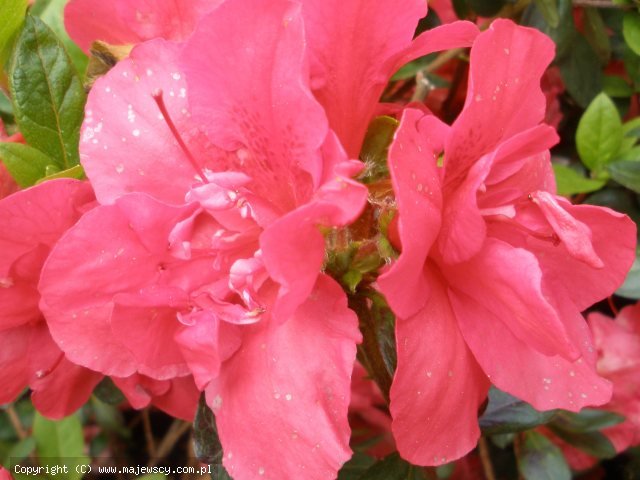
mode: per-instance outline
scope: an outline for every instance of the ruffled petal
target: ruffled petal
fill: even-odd
[[[340,467],[350,456],[349,442],[350,430],[347,420],[351,376],[356,350],[356,342],[360,341],[356,315],[347,308],[345,295],[332,279],[321,275],[311,296],[287,322],[265,321],[246,327],[241,350],[224,363],[220,375],[207,390],[207,400],[215,412],[218,430],[224,450],[224,465],[233,477],[247,479],[274,479],[297,478],[330,480],[335,478]]]
[[[396,336],[398,348],[398,364],[390,394],[391,398],[390,409],[393,419],[392,428],[400,454],[410,462],[421,465],[441,465],[461,457],[474,448],[480,435],[477,419],[478,409],[486,397],[490,384],[465,343],[447,297],[445,281],[429,267],[426,272],[431,287],[427,302],[420,311],[408,318],[396,318]]]

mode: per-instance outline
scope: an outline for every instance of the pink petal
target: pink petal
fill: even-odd
[[[580,350],[581,356],[573,362],[558,355],[548,356],[531,347],[528,341],[518,339],[514,333],[504,325],[504,318],[493,313],[484,305],[485,301],[475,299],[458,291],[450,291],[451,301],[465,339],[475,357],[494,385],[531,404],[538,410],[562,409],[577,411],[586,406],[604,405],[611,397],[611,384],[596,374],[595,367],[595,356],[590,334],[586,323],[569,299],[562,295],[561,287],[550,285],[549,290],[554,292],[558,298],[553,304],[564,324],[569,336]]]
[[[68,179],[61,179],[48,182],[18,192],[0,201],[0,223],[2,227],[0,234],[0,302],[3,306],[0,310],[0,330],[40,319],[41,315],[38,305],[39,295],[35,287],[38,281],[40,270],[49,250],[63,233],[73,225],[94,199],[90,186],[86,183]]]
[[[426,273],[431,287],[427,302],[421,310],[409,318],[398,317],[396,323],[396,336],[398,348],[398,366],[391,389],[391,403],[390,408],[393,419],[392,429],[401,455],[410,462],[421,465],[440,465],[461,457],[474,448],[480,435],[477,419],[478,411],[488,392],[489,382],[466,345],[457,324],[446,294],[444,280],[430,268]]]
[[[398,68],[417,57],[436,51],[457,47],[469,46],[477,33],[476,27],[467,22],[435,29],[425,33],[412,42],[412,38],[419,19],[426,14],[426,4],[419,0],[378,0],[373,8],[366,6],[359,0],[327,0],[323,1],[305,0],[303,4],[303,14],[310,53],[312,88],[316,97],[324,107],[328,115],[331,128],[335,130],[351,158],[357,158],[369,122],[373,115],[382,92],[388,81]]]
[[[182,40],[190,35],[200,17],[215,7],[221,0],[190,0],[186,2],[176,2],[172,0],[115,0],[106,2],[101,0],[70,0],[65,9],[65,26],[71,38],[87,53],[93,41],[101,40],[113,45],[133,44],[159,37],[170,40]]]
[[[19,394],[27,387],[29,379],[29,363],[28,352],[31,327],[27,325],[0,331],[0,343],[2,347],[0,350],[0,383],[4,386],[0,391],[0,404],[5,404],[14,401]]]
[[[191,376],[172,379],[170,389],[164,394],[153,398],[153,405],[172,416],[189,422],[193,422],[200,394],[193,381]]]
[[[458,181],[470,164],[496,147],[501,141],[538,124],[544,117],[546,102],[540,87],[540,78],[554,55],[554,44],[549,38],[536,30],[519,26],[508,20],[498,19],[492,23],[489,29],[478,36],[471,51],[469,86],[464,110],[453,125],[452,133],[447,143],[445,163],[447,167],[448,182]]]
[[[166,394],[171,388],[171,380],[156,380],[143,375],[135,374],[124,378],[112,377],[113,382],[122,392],[134,409],[141,409],[147,407],[154,397],[158,397]]]
[[[113,203],[116,198],[130,192],[144,192],[169,203],[182,203],[187,192],[192,185],[198,183],[198,175],[177,143],[152,96],[156,91],[161,90],[166,107],[176,127],[189,146],[191,153],[206,167],[204,160],[213,155],[199,131],[189,119],[188,91],[184,73],[178,66],[180,47],[176,44],[158,39],[143,44],[133,49],[129,58],[120,62],[107,74],[96,81],[89,95],[82,131],[80,147],[81,162],[96,191],[100,203]]]
[[[98,207],[87,214],[64,236],[53,250],[43,270],[39,288],[42,295],[41,307],[47,319],[52,335],[71,361],[108,375],[127,377],[140,369],[160,377],[187,373],[186,364],[177,365],[177,345],[165,351],[166,364],[154,345],[163,335],[172,336],[179,323],[169,307],[176,303],[172,297],[174,289],[165,290],[164,297],[145,294],[144,288],[157,284],[161,286],[172,281],[172,272],[168,250],[168,237],[173,226],[195,210],[195,204],[175,207],[160,203],[145,195],[132,194],[118,199],[115,205]],[[114,307],[121,294],[138,294],[140,317],[130,316],[137,305],[128,306],[120,300],[120,307]],[[144,343],[149,333],[143,325],[153,325],[157,329],[153,342]],[[202,267],[194,264],[193,274],[196,282],[202,275]],[[146,345],[144,349],[139,349],[133,345]],[[169,340],[165,340],[164,346],[172,344]]]
[[[635,257],[636,233],[636,224],[626,216],[606,208],[587,205],[574,205],[564,204],[562,208],[576,220],[590,229],[592,247],[604,264],[604,268],[598,269],[574,257],[566,250],[564,242],[557,246],[549,242],[537,240],[529,236],[524,236],[519,240],[509,242],[530,249],[537,257],[545,278],[556,278],[563,284],[566,291],[579,310],[583,310],[613,293],[622,283]],[[610,232],[617,232],[613,236]]]
[[[31,384],[33,393],[31,398],[36,409],[44,416],[55,419],[60,419],[74,412],[87,402],[94,388],[102,380],[103,375],[75,364],[64,357],[52,372]]]
[[[393,142],[389,150],[389,166],[398,208],[400,237],[402,245],[402,251],[398,259],[389,270],[378,278],[378,285],[396,314],[405,318],[414,314],[426,303],[429,287],[423,271],[427,255],[438,234],[440,226],[442,201],[435,152],[426,137],[417,131],[418,121],[424,116],[420,111],[408,109],[404,112]]]
[[[543,214],[570,254],[573,257],[596,269],[602,269],[605,265],[595,252],[591,240],[591,231],[587,225],[578,221],[567,212],[559,203],[554,196],[548,192],[540,191],[531,193],[532,200],[541,210]],[[561,202],[568,206],[570,202]]]
[[[217,425],[224,451],[224,465],[234,478],[249,478],[282,479],[289,478],[334,479],[340,466],[352,455],[348,446],[350,430],[347,421],[351,374],[356,351],[355,343],[360,341],[356,316],[347,308],[345,295],[332,279],[321,275],[311,296],[286,323],[279,323],[270,319],[245,327],[242,349],[224,363],[220,376],[207,390],[207,398],[215,413]]]
[[[453,191],[445,192],[445,203],[442,228],[438,241],[440,252],[445,263],[458,263],[469,259],[480,251],[486,236],[485,221],[482,217],[478,207],[479,198],[482,190],[488,190],[485,182],[489,177],[495,182],[516,173],[528,157],[536,156],[550,148],[558,140],[555,131],[546,125],[539,125],[515,135],[501,143],[494,151],[482,157],[470,167],[466,177]],[[521,191],[519,197],[526,196],[530,191]]]
[[[185,47],[181,59],[181,65],[187,75],[193,110],[193,119],[205,128],[213,144],[229,152],[226,163],[218,166],[216,170],[242,171],[253,179],[247,187],[257,196],[267,200],[282,214],[305,202],[317,186],[322,173],[322,163],[319,150],[327,135],[327,120],[321,107],[313,98],[306,84],[304,37],[300,6],[284,0],[232,0],[226,2],[202,20]]]
[[[282,285],[278,300],[275,306],[274,316],[284,321],[306,299],[313,288],[325,257],[325,239],[320,230],[320,226],[331,227],[344,226],[357,218],[365,204],[368,190],[362,185],[342,176],[338,173],[333,179],[324,184],[315,194],[313,199],[305,205],[282,217],[266,229],[260,237],[260,245],[265,266],[272,279]],[[350,169],[349,163],[345,162],[337,167],[338,172],[341,167]]]
[[[511,333],[531,347],[547,355],[560,355],[569,359],[576,359],[579,354],[558,313],[550,302],[544,289],[543,276],[535,256],[524,249],[515,248],[497,239],[489,238],[485,243],[483,250],[470,261],[453,266],[447,266],[444,271],[454,295],[464,292],[464,297],[472,298],[503,323],[501,329],[509,329]],[[466,331],[463,326],[462,331],[466,336]]]

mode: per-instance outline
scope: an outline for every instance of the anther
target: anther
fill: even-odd
[[[210,183],[202,170],[202,169],[189,150],[177,129],[170,116],[163,99],[163,92],[161,89],[157,89],[151,94],[171,132],[193,167],[204,183]]]

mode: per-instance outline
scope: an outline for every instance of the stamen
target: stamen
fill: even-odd
[[[167,109],[163,99],[163,92],[160,88],[153,92],[152,96],[171,132],[175,138],[191,164],[204,183],[210,183],[198,163],[193,156],[186,145],[172,120]]]
[[[550,242],[555,246],[560,245],[561,241],[559,237],[555,232],[550,234],[542,233],[531,229],[523,225],[517,221],[507,217],[503,215],[487,215],[492,217],[495,220],[503,222],[513,226],[518,229],[537,239]]]

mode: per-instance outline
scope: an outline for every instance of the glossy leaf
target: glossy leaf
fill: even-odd
[[[580,193],[586,193],[596,191],[603,187],[606,182],[603,180],[592,179],[584,177],[574,169],[558,164],[554,164],[553,168],[556,180],[558,194],[566,196],[574,195]]]
[[[34,185],[37,181],[46,176],[46,170],[48,166],[54,163],[54,160],[35,148],[19,143],[4,142],[0,144],[0,159],[16,182],[23,188]]]
[[[60,42],[52,31],[39,18],[28,15],[24,28],[17,41],[10,73],[10,85],[13,97],[15,117],[21,132],[29,144],[50,155],[61,170],[71,168],[79,163],[78,149],[80,128],[84,114],[83,110],[86,99],[86,95],[79,76]]]
[[[79,480],[83,475],[75,470],[77,465],[89,464],[89,458],[85,456],[82,426],[78,415],[72,415],[58,421],[49,420],[36,413],[33,428],[33,435],[36,441],[36,448],[41,466],[52,466],[64,464],[68,465],[68,473],[60,477],[70,480]]]
[[[606,64],[609,60],[611,56],[611,44],[607,32],[607,28],[597,8],[585,8],[585,12],[584,31],[585,37],[602,63]]]
[[[538,8],[549,26],[553,28],[557,28],[560,22],[560,18],[558,9],[557,0],[535,0],[535,3]]]
[[[613,76],[605,76],[603,80],[603,90],[608,96],[618,98],[625,98],[631,96],[633,93],[633,88],[621,77],[611,75]]]
[[[576,102],[582,107],[586,107],[602,89],[603,78],[600,61],[596,54],[584,37],[578,34],[574,34],[567,43],[565,54],[558,63],[566,89]],[[558,49],[558,57],[560,54],[560,49]]]
[[[200,398],[194,421],[194,452],[198,460],[203,463],[214,465],[220,465],[222,462],[223,449],[218,436],[218,432],[214,415],[212,411],[206,403],[204,392]]]
[[[66,31],[64,23],[64,9],[69,0],[49,0],[43,1],[41,0],[36,2],[30,13],[40,18],[53,30],[64,46],[78,72],[84,72],[88,62],[88,58],[84,52],[71,40]]]
[[[619,424],[625,420],[625,417],[612,412],[602,410],[585,408],[578,413],[574,413],[566,411],[559,411],[553,421],[554,426],[558,426],[562,428],[566,431],[577,433],[596,431]]]
[[[623,25],[623,35],[627,44],[636,55],[640,55],[640,12],[628,12],[624,14]]]
[[[373,457],[361,452],[355,452],[351,459],[343,465],[338,474],[337,480],[359,480],[365,471],[377,462]]]
[[[513,396],[494,387],[489,390],[489,402],[484,414],[480,417],[479,421],[483,434],[490,435],[509,433],[524,431],[539,425],[546,424],[555,415],[555,411],[540,412],[536,410],[529,404]]]
[[[524,433],[524,442],[517,458],[519,472],[523,476],[525,480],[571,480],[571,472],[560,449],[540,433],[532,431]]]
[[[550,424],[549,427],[557,436],[574,447],[590,455],[600,458],[611,458],[615,456],[616,452],[615,448],[609,439],[605,435],[598,431],[578,432],[569,431],[554,424]]]
[[[576,134],[576,146],[582,161],[590,170],[598,172],[610,162],[617,154],[621,144],[623,135],[622,125],[619,114],[614,104],[606,94],[600,93],[591,103],[580,120]]]
[[[24,19],[27,7],[27,0],[0,0],[0,10],[1,14],[0,29],[0,71],[9,58],[15,37],[19,31]]]
[[[640,194],[640,162],[631,160],[624,160],[622,161],[617,161],[609,165],[608,168],[612,178],[622,185]]]
[[[375,463],[359,477],[359,480],[424,480],[427,478],[421,468],[412,465],[401,458],[398,453],[394,453]]]

